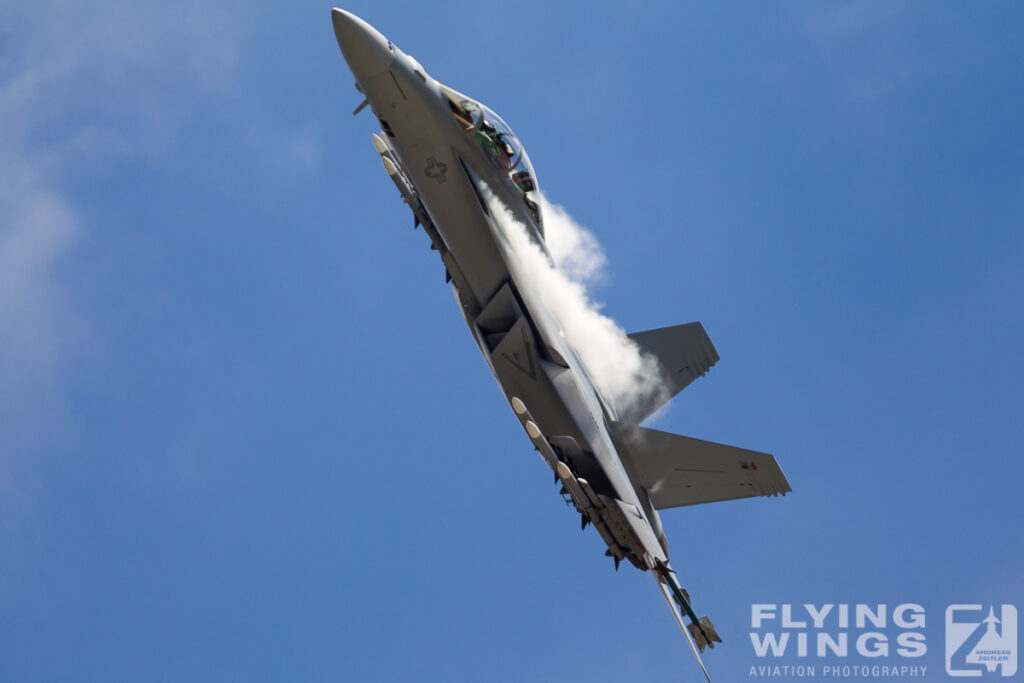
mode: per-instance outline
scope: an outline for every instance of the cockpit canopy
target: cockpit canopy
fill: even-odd
[[[495,167],[506,175],[529,211],[542,235],[543,231],[537,195],[538,190],[533,167],[521,143],[506,122],[488,107],[447,87],[442,87],[449,100],[453,115],[465,132],[477,142]]]

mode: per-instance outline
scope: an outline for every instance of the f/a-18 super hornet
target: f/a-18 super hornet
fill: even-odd
[[[520,260],[508,234],[510,222],[520,226],[546,256],[545,234],[536,177],[528,156],[511,128],[493,110],[430,77],[415,58],[405,54],[367,22],[346,11],[333,9],[333,24],[338,44],[364,98],[355,113],[369,105],[382,130],[371,137],[385,169],[440,256],[458,304],[472,334],[526,434],[562,485],[562,493],[581,515],[583,526],[591,525],[598,531],[617,567],[624,558],[640,570],[651,572],[670,606],[684,632],[702,650],[721,641],[708,617],[697,617],[669,562],[668,547],[658,510],[761,495],[772,496],[791,491],[786,478],[771,455],[662,432],[637,425],[718,361],[719,357],[700,322],[629,334],[645,357],[656,359],[660,387],[628,405],[617,405],[594,380],[556,315],[546,306],[542,292]]]

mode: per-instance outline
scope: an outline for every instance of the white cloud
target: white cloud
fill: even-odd
[[[72,244],[78,226],[76,218],[61,195],[47,188],[29,186],[16,199],[0,198],[0,222],[4,226],[0,231],[0,377],[8,389],[16,387],[48,370],[58,352],[61,342],[60,319],[61,315],[60,286],[55,273],[56,261]]]
[[[113,163],[130,159],[158,165],[169,159],[196,124],[230,126],[231,112],[245,103],[235,90],[241,59],[239,18],[199,2],[163,4],[116,1],[84,7],[79,3],[27,3],[5,9],[0,84],[0,452],[0,596],[13,588],[3,580],[33,531],[40,501],[40,464],[55,443],[52,433],[67,409],[62,395],[71,358],[80,359],[82,347],[90,348],[88,315],[68,278],[82,237],[93,231],[68,185],[68,178],[101,174]],[[314,166],[318,157],[315,138],[306,130],[294,135],[284,125],[264,125],[283,140],[288,162],[299,169]],[[237,133],[243,149],[262,154],[262,142],[248,140],[245,129]]]
[[[821,62],[828,70],[830,81],[838,96],[851,104],[870,105],[900,93],[920,74],[921,68],[911,49],[910,32],[920,25],[913,13],[914,6],[901,2],[882,3],[858,1],[841,4],[810,5],[799,10],[802,32],[821,55]]]
[[[73,248],[82,223],[71,195],[63,189],[63,176],[72,167],[79,173],[95,172],[108,160],[156,154],[171,147],[181,110],[179,85],[219,90],[228,87],[239,59],[226,17],[217,17],[201,5],[147,6],[114,2],[88,8],[69,3],[39,4],[9,12],[4,60],[0,65],[0,202],[0,395],[18,394],[37,382],[50,381],[70,333],[67,283],[61,280],[58,264]]]

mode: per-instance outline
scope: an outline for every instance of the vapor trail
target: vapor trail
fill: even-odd
[[[639,347],[612,318],[600,312],[602,304],[594,301],[587,290],[587,285],[601,280],[607,260],[603,250],[594,236],[574,220],[564,208],[541,197],[541,207],[545,229],[545,243],[552,258],[530,237],[528,230],[502,203],[491,196],[492,212],[519,262],[528,281],[557,320],[600,392],[620,415],[667,392],[662,381],[660,365],[655,357],[642,353]]]

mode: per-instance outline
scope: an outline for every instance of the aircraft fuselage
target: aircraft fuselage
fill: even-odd
[[[644,570],[667,558],[667,549],[656,511],[631,482],[609,430],[608,419],[614,419],[613,409],[600,394],[557,321],[534,288],[496,224],[496,212],[505,206],[543,250],[543,229],[535,202],[528,198],[537,183],[524,153],[505,123],[485,107],[440,84],[372,27],[353,15],[335,9],[334,20],[339,43],[361,90],[383,130],[374,142],[385,161],[385,166],[441,255],[463,316],[503,391],[537,449],[562,482],[573,504],[598,530],[616,561],[625,558]]]

